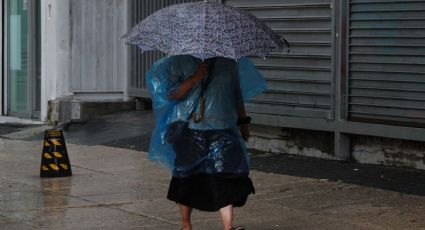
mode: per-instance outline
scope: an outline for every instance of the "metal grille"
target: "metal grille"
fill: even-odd
[[[333,48],[333,25],[331,0],[266,0],[262,1],[250,0],[226,0],[225,4],[237,7],[246,10],[261,19],[275,31],[285,36],[291,45],[291,53],[271,53],[266,59],[256,58],[252,59],[267,80],[269,89],[246,106],[247,111],[256,114],[265,114],[269,115],[316,118],[333,119],[333,99],[334,95],[333,84],[333,62],[332,58]]]
[[[425,120],[425,0],[406,0],[402,1],[388,0],[373,1],[359,0],[352,0],[350,4],[349,29],[349,101],[348,108],[350,120],[380,123],[401,124],[405,126],[425,126]]]
[[[151,51],[142,53],[138,48],[133,46],[131,49],[131,57],[129,93],[129,96],[138,97],[148,97],[148,94],[146,86],[145,75],[153,63],[164,55],[164,54],[158,51]],[[170,5],[189,2],[196,2],[199,0],[146,0],[142,1],[138,0],[130,0],[130,23],[131,27],[135,25],[142,20],[151,14],[160,9]]]
[[[122,92],[124,87],[122,77],[126,64],[124,59],[126,50],[122,48],[120,38],[126,31],[125,25],[127,24],[125,15],[126,5],[124,1],[106,0],[93,0],[89,1],[85,0],[75,0],[70,1],[71,13],[71,31],[72,75],[70,81],[70,92]]]

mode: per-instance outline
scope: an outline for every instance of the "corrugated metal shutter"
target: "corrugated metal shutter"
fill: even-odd
[[[351,0],[350,5],[349,46],[349,119],[369,122],[386,123],[414,126],[425,126],[425,0],[406,0],[402,1],[388,0],[371,1],[361,0]]]
[[[266,60],[259,58],[252,59],[259,69],[267,79],[269,86],[267,91],[246,106],[248,111],[252,113],[286,116],[333,119],[333,101],[334,94],[333,79],[333,62],[332,58],[333,48],[333,25],[331,0],[265,0],[261,1],[253,0],[225,0],[225,4],[238,7],[248,11],[262,20],[274,30],[283,35],[291,44],[291,54],[274,53],[268,56]]]
[[[107,0],[75,0],[70,1],[71,7],[71,27],[72,35],[71,39],[72,55],[72,76],[70,82],[70,88],[71,92],[122,92],[124,90],[122,75],[127,64],[124,59],[126,53],[122,47],[120,38],[126,31],[125,26],[127,22],[125,13],[126,9],[126,5],[124,1]],[[61,41],[57,42],[62,46]]]
[[[148,97],[145,78],[145,73],[151,66],[154,62],[163,56],[162,52],[156,51],[152,51],[141,53],[139,49],[133,46],[131,49],[131,62],[130,73],[129,96],[138,97]],[[155,12],[160,9],[170,5],[189,2],[195,2],[200,0],[134,0],[130,0],[130,25],[133,26],[151,14]]]

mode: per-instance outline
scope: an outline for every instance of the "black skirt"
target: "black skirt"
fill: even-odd
[[[235,207],[240,207],[244,205],[250,193],[255,193],[255,191],[251,180],[247,174],[226,174],[222,173],[218,174],[212,174],[200,173],[185,177],[172,177],[169,188],[167,198],[172,201],[203,211],[207,211],[212,212],[217,211],[221,208],[232,204]]]

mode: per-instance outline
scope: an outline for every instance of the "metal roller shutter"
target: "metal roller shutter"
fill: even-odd
[[[127,64],[123,58],[126,54],[120,46],[119,37],[127,30],[123,27],[126,17],[124,14],[126,6],[123,1],[107,0],[98,0],[94,1],[80,0],[70,1],[70,8],[71,20],[70,24],[71,34],[71,63],[72,69],[70,83],[70,91],[75,93],[80,92],[121,92],[123,89],[123,82],[121,77],[123,70]],[[66,49],[67,44],[60,40],[59,47]]]
[[[141,53],[139,49],[132,45],[131,50],[131,54],[130,61],[131,59],[129,90],[129,96],[138,97],[148,97],[147,86],[146,87],[145,75],[146,71],[150,68],[153,63],[164,55],[158,51],[152,51]],[[161,9],[170,5],[182,3],[192,2],[196,2],[200,0],[197,0],[130,0],[130,23],[131,27],[135,25],[142,20],[151,14]]]
[[[420,0],[351,0],[349,14],[349,99],[348,110],[350,119],[356,121],[396,124],[406,126],[425,126],[425,0]]]
[[[248,111],[255,114],[264,114],[280,116],[286,116],[329,119],[333,119],[333,99],[334,95],[333,84],[333,62],[332,58],[333,48],[333,26],[331,0],[265,0],[261,1],[253,0],[225,0],[225,4],[237,7],[246,10],[261,19],[274,30],[285,36],[291,45],[291,54],[273,53],[265,59],[259,58],[251,58],[268,81],[269,89],[246,106]]]

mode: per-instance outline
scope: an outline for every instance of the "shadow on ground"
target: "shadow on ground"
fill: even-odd
[[[129,112],[124,112],[107,115],[94,118],[84,123],[71,124],[66,128],[64,133],[66,140],[74,144],[87,145],[102,145],[106,146],[130,149],[141,151],[148,151],[149,143],[154,124],[153,117],[149,111],[127,111]]]
[[[259,153],[255,151],[251,151],[251,169],[271,173],[272,173],[342,182],[410,194],[425,195],[425,171],[382,166],[340,162],[282,154]],[[72,124],[64,131],[65,137],[67,142],[83,145],[102,145],[121,148],[131,149],[145,152],[148,150],[150,138],[154,125],[153,117],[151,111],[128,111],[99,117],[92,119],[85,123],[76,124]],[[5,134],[20,131],[26,128],[30,128],[35,126],[8,124],[10,125],[0,124],[0,138]],[[42,140],[44,133],[35,133],[31,137],[26,136],[23,140]]]
[[[251,151],[251,169],[270,173],[274,173],[302,177],[313,178],[359,185],[410,194],[421,195],[425,195],[425,171],[421,170],[408,169],[375,165],[369,165],[345,162],[334,161],[305,157],[295,156],[284,154],[267,154]]]
[[[272,173],[342,182],[377,188],[410,194],[425,195],[425,171],[390,167],[333,161],[282,154],[274,154],[251,151],[251,163],[252,169]],[[99,144],[108,146],[132,149],[142,151],[147,151],[149,144],[151,133],[154,127],[154,121],[150,112],[146,111],[132,111],[100,117],[85,124],[76,125],[72,125],[66,134],[70,141],[81,144]]]

